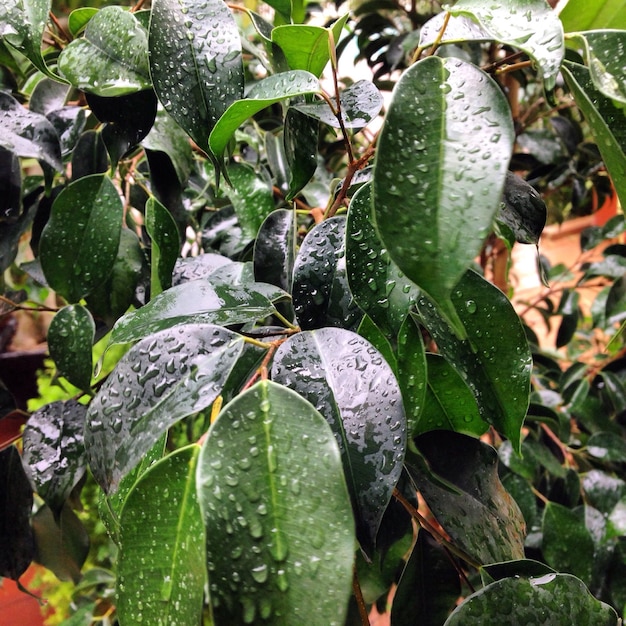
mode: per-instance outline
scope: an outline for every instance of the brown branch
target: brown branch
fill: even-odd
[[[358,578],[356,567],[353,567],[353,580],[352,582],[353,590],[357,605],[362,626],[370,626],[370,623],[367,609],[362,592]]]

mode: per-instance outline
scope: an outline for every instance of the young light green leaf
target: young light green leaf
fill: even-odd
[[[149,34],[150,69],[156,93],[163,107],[203,150],[207,150],[209,134],[217,121],[231,104],[243,97],[244,79],[240,35],[232,14],[223,0],[207,0],[199,3],[189,0],[153,0]]]
[[[479,251],[488,233],[499,205],[514,136],[508,103],[497,85],[475,66],[457,59],[431,56],[415,64],[404,73],[395,88],[379,141],[373,176],[372,197],[376,227],[389,254],[404,274],[431,297],[460,337],[465,337],[465,331],[451,300],[452,291]]]
[[[146,230],[151,240],[151,297],[153,298],[166,289],[172,287],[172,273],[178,256],[180,244],[180,235],[177,226],[169,211],[152,195],[146,203],[145,216],[145,222]]]
[[[85,29],[84,37],[72,41],[61,53],[58,60],[59,72],[74,86],[84,91],[107,97],[123,95],[150,88],[151,84],[148,60],[148,47],[147,34],[132,13],[118,6],[109,6],[101,9],[89,21]]]
[[[209,142],[210,150],[219,158],[224,152],[230,138],[238,127],[250,117],[272,104],[298,96],[319,93],[321,89],[318,79],[312,73],[301,70],[295,70],[270,76],[256,83],[249,92],[246,98],[232,103],[219,120],[211,132]]]
[[[586,0],[568,0],[558,15],[563,24],[565,32],[569,33],[577,31],[582,31],[602,29],[626,29],[626,0],[605,0],[601,2],[590,2]]]
[[[77,302],[107,279],[117,256],[122,226],[123,206],[117,190],[107,175],[96,175],[82,178],[70,184],[61,192],[52,205],[51,216],[42,233],[39,247],[40,259],[43,271],[50,286],[72,304]]]
[[[83,8],[78,8],[72,11],[68,17],[68,28],[73,37],[79,36],[84,30],[90,20],[98,13],[98,9],[94,7],[81,7]]]
[[[120,517],[119,556],[117,567],[117,611],[121,622],[131,624],[147,623],[156,626],[186,626],[200,621],[202,610],[206,574],[204,552],[200,547],[203,542],[204,528],[195,487],[196,464],[200,449],[197,444],[178,450],[155,464],[142,475],[128,495]]]
[[[209,431],[198,462],[197,487],[206,530],[210,598],[216,624],[240,625],[264,622],[294,626],[305,622],[314,626],[343,626],[350,598],[355,536],[350,501],[343,476],[339,451],[328,424],[308,402],[294,392],[273,382],[263,381],[239,395],[224,408]],[[319,593],[311,594],[312,585]]]

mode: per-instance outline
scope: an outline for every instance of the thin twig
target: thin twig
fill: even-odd
[[[353,567],[353,590],[357,605],[362,626],[370,626],[370,623],[366,605],[364,599],[358,578],[356,567]]]

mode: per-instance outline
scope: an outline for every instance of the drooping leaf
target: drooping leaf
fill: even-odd
[[[108,6],[101,9],[90,19],[85,28],[84,37],[75,39],[63,49],[58,59],[58,67],[60,72],[73,86],[90,93],[105,97],[125,95],[150,88],[151,84],[148,60],[148,46],[147,33],[133,14],[119,6]]]
[[[59,139],[55,129],[45,116],[38,113],[28,111],[8,93],[0,92],[0,146],[21,157],[31,157],[42,161],[58,171],[62,170],[61,154]]]
[[[395,339],[411,308],[417,300],[419,291],[417,287],[404,276],[385,249],[372,223],[371,186],[367,184],[357,190],[351,201],[347,219],[345,240],[347,277],[351,292],[356,302],[385,333],[389,339]]]
[[[31,95],[29,102],[29,110],[40,114],[46,116],[55,111],[62,109],[65,105],[71,87],[66,84],[46,78],[42,78],[36,85]]]
[[[319,131],[319,125],[317,121],[308,116],[301,113],[293,106],[288,109],[285,119],[284,134],[283,139],[285,156],[289,167],[289,190],[286,196],[286,200],[292,200],[314,176],[317,166],[317,147]]]
[[[203,150],[207,150],[210,131],[230,104],[243,97],[244,78],[239,30],[230,11],[223,0],[210,0],[200,3],[188,0],[153,0],[149,33],[150,67],[154,88],[163,107]]]
[[[333,217],[315,226],[307,235],[302,243],[294,264],[292,297],[296,316],[302,329],[320,328],[326,326],[336,326],[346,328],[356,327],[362,315],[359,309],[353,301],[348,284],[344,247],[345,217]]]
[[[186,416],[204,409],[215,400],[243,348],[243,339],[226,329],[205,324],[189,324],[182,327],[166,330],[142,340],[121,358],[112,374],[108,377],[89,406],[85,431],[85,444],[90,467],[97,481],[107,493],[116,491],[121,478],[136,465],[167,428]]]
[[[31,415],[23,432],[23,451],[22,462],[27,475],[37,493],[47,504],[57,519],[65,501],[84,474],[86,467],[83,433],[87,407],[73,400],[64,402],[58,401],[46,405]]]
[[[230,285],[221,280],[212,283],[210,275],[207,279],[201,279],[180,284],[163,292],[144,306],[127,314],[116,323],[113,329],[111,339],[112,343],[126,343],[138,340],[155,332],[183,324],[200,323],[208,323],[224,325],[232,325],[252,322],[269,316],[274,310],[273,300],[279,299],[287,295],[281,290],[263,283],[255,283],[243,285]]]
[[[3,272],[10,267],[17,255],[20,241],[24,233],[29,229],[37,211],[37,205],[33,204],[29,210],[23,211],[21,215],[14,221],[7,222],[0,222],[0,272]]]
[[[354,547],[354,526],[349,498],[343,477],[339,451],[328,424],[309,403],[292,391],[269,381],[262,381],[241,394],[224,408],[209,431],[198,462],[197,485],[206,531],[209,590],[216,626],[233,626],[266,621],[296,626],[304,621],[315,626],[343,626],[351,587]]]
[[[145,216],[145,226],[151,241],[151,269],[152,273],[151,286],[151,297],[153,298],[164,290],[172,287],[172,274],[179,252],[179,241],[180,237],[176,223],[169,212],[155,197],[151,196],[146,203]]]
[[[279,347],[274,358],[272,369],[272,379],[293,389],[310,402],[326,418],[332,429],[340,449],[346,478],[352,499],[357,525],[357,535],[365,551],[371,551],[384,512],[401,473],[406,441],[406,420],[399,386],[390,367],[377,350],[361,337],[345,329],[323,328],[315,331],[303,332],[293,336]]]
[[[412,477],[432,512],[453,541],[475,560],[483,564],[523,558],[524,554],[525,523],[518,506],[504,488],[498,476],[497,453],[493,448],[472,437],[447,431],[433,431],[420,435],[415,441],[419,453],[409,448],[406,462]],[[422,456],[430,472],[434,473],[436,481],[423,471],[418,454]],[[449,486],[445,487],[437,481],[443,479]]]
[[[626,174],[623,168],[623,164],[626,158],[626,126],[624,122],[624,110],[616,107],[613,102],[597,90],[592,82],[589,70],[583,66],[572,62],[566,61],[563,66],[562,73],[576,101],[577,106],[581,109],[589,125],[622,205],[626,204]]]
[[[82,133],[73,150],[71,159],[72,179],[76,180],[92,174],[101,174],[107,171],[108,167],[108,157],[106,147],[102,139],[101,133],[94,130],[89,130]]]
[[[562,22],[566,32],[583,31],[599,29],[626,29],[626,2],[622,0],[606,0],[600,3],[590,2],[586,0],[569,0],[559,12],[559,17]]]
[[[138,480],[128,495],[120,517],[119,554],[117,569],[117,611],[122,623],[137,624],[142,622],[156,625],[185,626],[198,622],[201,616],[206,575],[204,552],[200,547],[204,542],[204,528],[195,487],[196,462],[200,449],[196,444],[174,452],[147,470]]]
[[[0,523],[0,572],[1,576],[17,580],[29,566],[34,556],[34,542],[29,520],[33,504],[33,497],[32,488],[22,466],[19,452],[14,445],[0,451]]]
[[[523,622],[530,623],[545,623],[548,615],[551,626],[569,626],[573,624],[584,623],[602,626],[617,626],[617,615],[612,607],[595,599],[580,580],[568,574],[556,573],[534,578],[515,577],[499,580],[474,593],[458,606],[445,622],[444,626],[516,626]]]
[[[404,73],[395,88],[379,141],[373,177],[372,195],[376,227],[391,257],[411,281],[428,293],[459,336],[464,337],[465,331],[451,300],[452,291],[479,251],[490,228],[499,203],[512,147],[513,132],[508,105],[499,87],[485,74],[472,65],[456,59],[443,59],[431,56],[415,64]],[[468,124],[473,130],[468,135]]]
[[[0,147],[0,170],[4,173],[0,181],[0,224],[14,223],[18,220],[22,210],[22,202],[21,198],[22,186],[22,177],[20,163],[17,155],[9,150]],[[5,271],[3,267],[0,271]]]
[[[106,280],[117,255],[122,225],[123,207],[118,191],[106,175],[91,175],[69,184],[54,201],[50,218],[42,233],[39,248],[41,265],[49,285],[71,303],[77,302]]]
[[[303,70],[294,70],[270,76],[256,83],[249,91],[246,98],[235,102],[228,107],[211,132],[209,143],[211,151],[219,158],[223,154],[230,138],[238,127],[250,117],[271,105],[298,96],[319,93],[321,88],[318,79],[312,74]]]
[[[423,297],[418,302],[418,311],[421,319],[435,340],[441,353],[460,374],[475,396],[482,418],[511,440],[514,448],[518,451],[520,444],[520,432],[527,410],[529,401],[532,358],[522,325],[510,302],[502,292],[472,271],[468,271],[453,293],[452,301],[467,332],[468,339],[461,341],[456,337],[432,304]]]
[[[50,353],[61,374],[71,383],[81,389],[89,390],[93,371],[92,348],[95,336],[95,323],[88,309],[78,303],[61,308],[53,318],[48,331],[47,340]]]

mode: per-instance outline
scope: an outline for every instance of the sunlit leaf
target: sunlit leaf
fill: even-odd
[[[626,2],[622,0],[605,0],[601,2],[590,2],[586,0],[569,0],[559,12],[559,17],[562,22],[566,32],[581,31],[596,29],[626,29]]]

